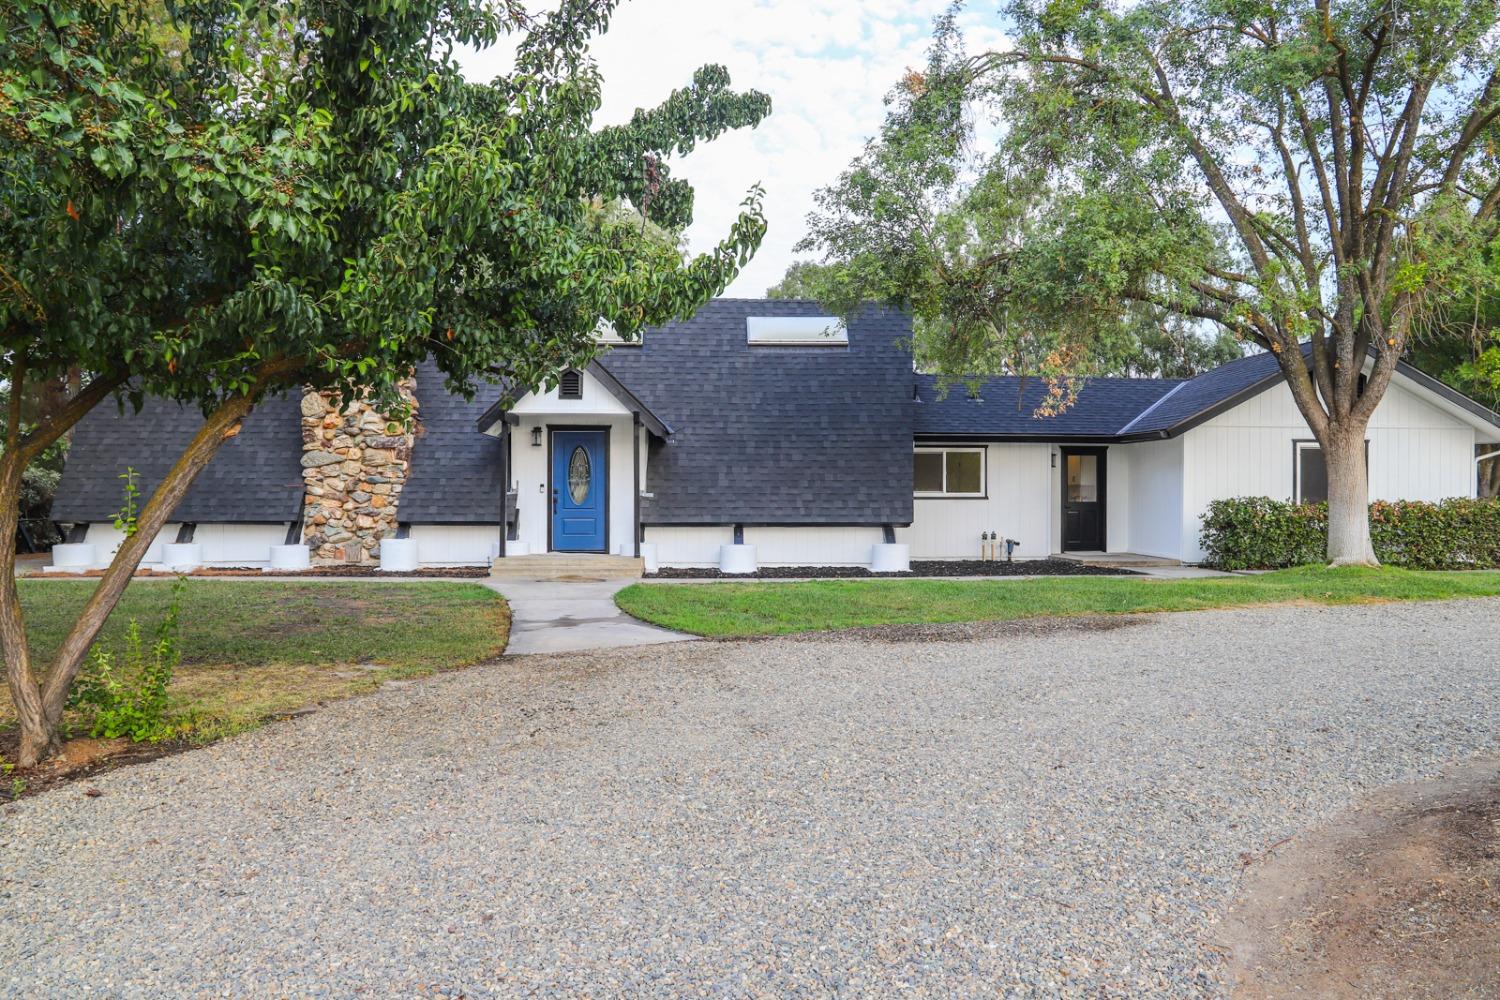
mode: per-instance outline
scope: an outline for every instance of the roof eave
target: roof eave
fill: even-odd
[[[1397,361],[1397,371],[1421,387],[1500,431],[1500,414],[1404,361]]]
[[[586,371],[629,411],[639,417],[642,425],[651,433],[663,440],[668,440],[674,435],[672,428],[651,411],[648,407],[605,368],[596,361],[592,361]],[[502,432],[496,429],[503,423],[516,424],[519,420],[510,410],[516,401],[503,396],[476,420],[476,428],[482,433],[497,437]]]
[[[671,427],[653,412],[598,361],[594,360],[590,362],[587,370],[628,409],[639,416],[642,424],[651,433],[663,440],[670,439],[674,433]]]
[[[1040,443],[1055,442],[1075,444],[1096,443],[1111,443],[1120,440],[1118,436],[1106,433],[1075,434],[1050,432],[1004,433],[976,432],[951,433],[919,431],[914,433],[914,440],[925,444],[958,443]]]

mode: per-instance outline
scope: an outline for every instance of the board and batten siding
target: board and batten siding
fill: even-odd
[[[462,525],[414,524],[410,526],[408,538],[417,541],[419,565],[425,566],[488,566],[492,558],[498,555],[501,525],[495,523]]]
[[[656,544],[659,564],[677,567],[718,567],[721,547],[733,541],[733,528],[728,525],[700,526],[658,526],[646,525],[643,534],[645,542]]]
[[[913,524],[896,532],[898,542],[909,544],[911,559],[979,559],[982,533],[993,532],[1021,543],[1015,553],[1017,559],[1045,558],[1054,551],[1056,523],[1053,482],[1061,475],[1052,468],[1053,446],[1046,443],[994,443],[986,446],[986,496],[982,498],[915,498]]]
[[[84,541],[95,546],[95,554],[101,565],[108,566],[126,537],[124,531],[115,527],[112,523],[99,522],[89,524],[84,537]],[[163,526],[151,543],[140,563],[144,566],[159,565],[163,557],[163,545],[175,542],[180,528],[180,523],[170,522]]]
[[[1111,549],[1180,560],[1183,493],[1183,439],[1175,439],[1111,447],[1111,477],[1116,454],[1129,463],[1130,473],[1127,488],[1118,494],[1128,497],[1127,532],[1117,549],[1111,536]],[[1116,494],[1112,478],[1109,500],[1112,505]]]
[[[1200,562],[1206,555],[1200,544],[1201,518],[1211,500],[1243,496],[1267,496],[1277,499],[1291,499],[1294,488],[1294,442],[1313,437],[1285,384],[1275,386],[1182,435],[1183,473],[1180,557],[1185,562]],[[1474,429],[1420,397],[1398,379],[1393,382],[1369,423],[1368,438],[1371,499],[1435,501],[1474,495],[1473,455],[1476,438]]]
[[[768,526],[744,525],[743,530],[744,543],[756,546],[757,563],[762,566],[816,566],[869,565],[873,547],[884,539],[882,528],[874,526]],[[646,525],[645,540],[658,546],[658,559],[663,565],[685,567],[715,567],[719,564],[720,547],[733,541],[733,526],[658,526]]]
[[[290,522],[277,523],[197,523],[192,541],[201,546],[203,565],[213,567],[269,567],[271,546],[285,543]],[[111,524],[100,522],[89,525],[85,541],[96,546],[96,553],[102,565],[107,565],[125,538],[124,533]],[[164,526],[152,543],[142,561],[143,566],[159,565],[163,557],[163,546],[175,542],[180,525],[174,522]]]

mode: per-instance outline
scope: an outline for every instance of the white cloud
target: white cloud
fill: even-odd
[[[884,111],[882,99],[906,68],[922,64],[933,18],[945,8],[948,0],[630,0],[616,11],[609,31],[592,45],[606,84],[600,124],[626,121],[637,107],[650,107],[687,82],[698,66],[717,62],[729,67],[736,89],[760,89],[773,97],[773,113],[757,130],[728,134],[673,163],[674,174],[689,179],[696,191],[696,218],[687,235],[693,250],[706,249],[726,233],[746,192],[758,181],[765,187],[769,230],[760,252],[726,294],[757,297],[781,277],[803,232],[815,189],[834,180],[880,125]],[[472,79],[489,79],[509,66],[510,52],[499,49],[463,55],[464,70]],[[986,43],[1001,37],[992,29],[983,31]]]

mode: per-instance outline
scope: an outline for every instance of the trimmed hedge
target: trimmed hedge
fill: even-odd
[[[1435,503],[1409,501],[1377,502],[1370,505],[1371,533],[1375,553],[1382,563],[1414,569],[1443,570],[1500,568],[1500,500],[1455,498]],[[1213,501],[1203,517],[1201,544],[1208,554],[1205,564],[1224,570],[1281,568],[1326,561],[1327,504],[1295,504],[1259,496]]]

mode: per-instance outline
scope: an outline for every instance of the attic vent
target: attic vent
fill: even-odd
[[[560,377],[558,392],[560,399],[571,400],[580,400],[582,396],[582,374],[575,370],[566,370]]]
[[[751,345],[774,346],[814,346],[847,347],[849,342],[847,327],[838,317],[822,316],[790,317],[766,317],[752,316],[747,318],[747,342]]]

